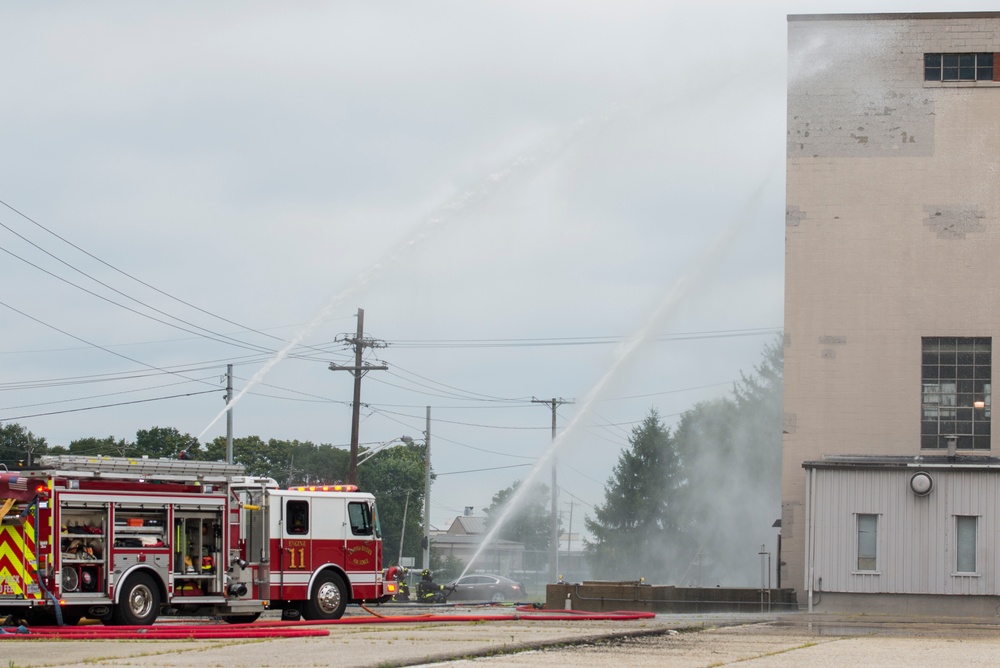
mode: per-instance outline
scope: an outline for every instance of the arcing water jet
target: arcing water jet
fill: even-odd
[[[685,272],[670,287],[643,326],[631,337],[617,347],[613,360],[608,370],[581,402],[580,409],[569,422],[566,427],[552,442],[549,448],[513,494],[497,521],[486,535],[464,569],[460,577],[465,575],[487,546],[496,539],[505,522],[518,506],[543,470],[552,462],[559,450],[574,438],[576,432],[593,409],[594,405],[612,383],[625,371],[652,334],[659,331],[674,314],[682,301],[694,287],[704,285],[710,270],[718,266],[724,254],[747,223],[748,216],[736,219],[716,235]],[[754,193],[744,210],[750,210],[764,191],[770,177],[768,177]]]
[[[361,273],[344,289],[332,296],[304,327],[300,330],[262,367],[257,371],[240,392],[230,399],[224,407],[197,436],[199,440],[234,406],[297,346],[322,324],[327,321],[344,302],[360,293],[380,276],[384,267],[397,266],[408,253],[427,240],[453,219],[484,202],[501,186],[518,178],[527,178],[541,170],[548,162],[578,140],[584,130],[598,120],[607,121],[603,119],[581,119],[557,137],[533,151],[517,158],[506,168],[481,180],[477,186],[444,205],[417,226],[410,238],[388,253],[383,258]]]

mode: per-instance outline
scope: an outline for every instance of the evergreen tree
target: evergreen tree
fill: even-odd
[[[780,476],[783,348],[780,338],[765,346],[761,361],[750,375],[743,374],[733,389],[732,397],[700,403],[683,414],[675,432],[677,448],[684,460],[688,483],[680,500],[681,511],[690,521],[688,531],[699,550],[675,584],[698,585],[760,586],[760,546],[773,552],[777,532],[771,525],[780,515]]]
[[[686,555],[692,549],[684,534],[685,524],[678,510],[678,497],[686,483],[681,461],[669,430],[662,423],[656,410],[652,409],[641,425],[634,427],[629,440],[630,446],[620,457],[607,486],[604,503],[595,507],[593,518],[587,516],[585,523],[594,540],[588,541],[587,551],[595,577],[629,580],[643,577],[652,582],[668,582],[676,573],[679,555]]]

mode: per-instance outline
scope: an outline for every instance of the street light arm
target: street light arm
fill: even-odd
[[[359,466],[372,457],[380,452],[385,448],[397,442],[401,442],[407,445],[413,444],[413,439],[410,437],[405,435],[396,437],[388,441],[379,444],[370,449],[366,450],[363,455],[359,458],[357,462]]]

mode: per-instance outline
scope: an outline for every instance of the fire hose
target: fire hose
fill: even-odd
[[[271,638],[326,636],[330,634],[329,629],[308,627],[367,624],[493,622],[516,621],[623,621],[655,618],[653,613],[626,611],[602,613],[591,613],[579,611],[547,611],[524,606],[516,609],[515,614],[475,614],[451,615],[431,614],[360,617],[349,617],[333,620],[266,620],[243,624],[168,624],[152,626],[41,626],[20,630],[13,627],[1,628],[0,639],[23,639],[54,638],[84,640],[181,640]]]

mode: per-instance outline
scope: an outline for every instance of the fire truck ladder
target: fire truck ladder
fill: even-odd
[[[244,467],[240,464],[185,460],[70,455],[46,455],[39,458],[38,463],[41,468],[50,470],[54,475],[63,475],[67,477],[90,477],[174,481],[225,482],[235,476],[244,475]]]

